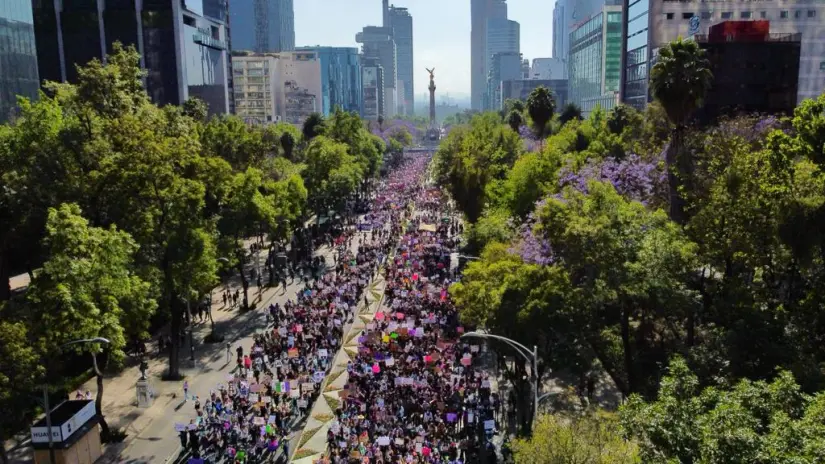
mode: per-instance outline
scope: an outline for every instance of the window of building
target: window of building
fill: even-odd
[[[740,14],[740,18],[743,19],[750,19],[751,17],[751,12],[749,11],[742,11]]]
[[[666,18],[667,20],[671,20],[674,19],[674,13],[666,13]]]
[[[694,13],[690,12],[684,12],[686,13],[682,13],[682,18],[685,19],[689,19],[693,17],[694,15]]]
[[[780,12],[780,17],[781,19],[785,19],[789,18],[789,11],[785,10],[781,11]]]
[[[721,18],[724,19],[731,19],[732,17],[732,12],[722,12],[721,14]]]
[[[760,18],[762,19],[766,19],[767,17],[767,12],[765,11],[760,11]]]
[[[807,17],[810,18],[814,18],[816,15],[816,11],[814,10],[808,10],[807,13]]]
[[[710,12],[701,12],[701,19],[705,20],[712,19],[712,13]]]
[[[186,15],[183,15],[183,21],[185,25],[192,27],[196,27],[196,22],[194,18]]]
[[[795,18],[798,19],[802,17],[802,11],[800,10],[795,10],[794,15]]]

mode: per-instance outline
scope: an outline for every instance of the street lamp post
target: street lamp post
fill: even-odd
[[[53,445],[51,420],[49,399],[48,390],[48,384],[44,383],[42,387],[43,400],[46,417],[46,421],[48,440],[50,463],[55,464],[56,460]],[[101,343],[108,344],[111,342],[107,339],[102,337],[94,337],[96,338],[74,340],[63,344],[58,347],[58,351],[67,346],[82,343]]]
[[[539,399],[537,362],[538,360],[536,344],[531,350],[517,341],[502,336],[478,332],[467,332],[459,338],[474,338],[495,339],[506,343],[517,351],[531,366],[532,371],[533,409],[534,414],[532,421],[534,424],[538,414],[538,405]]]

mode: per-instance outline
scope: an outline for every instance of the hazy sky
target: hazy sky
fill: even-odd
[[[426,91],[427,74],[424,68],[435,67],[436,82],[439,96],[449,92],[457,95],[470,93],[470,0],[390,0],[391,4],[401,7],[407,7],[413,17],[414,39],[415,93],[420,94]],[[382,26],[381,0],[294,0],[296,39],[296,46],[324,45],[356,47],[355,35],[365,25]],[[521,52],[525,58],[550,57],[552,48],[552,15],[554,0],[508,0],[508,18],[520,22],[521,39]]]

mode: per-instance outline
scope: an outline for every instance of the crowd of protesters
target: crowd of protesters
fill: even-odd
[[[439,200],[432,191],[424,191],[419,184],[429,158],[422,156],[411,159],[381,183],[367,213],[356,223],[339,228],[339,233],[324,240],[335,249],[331,264],[316,257],[316,263],[325,265],[327,272],[306,274],[296,300],[266,307],[267,330],[255,337],[251,346],[235,348],[235,369],[204,398],[193,397],[196,416],[189,424],[176,424],[183,445],[196,460],[208,462],[262,462],[284,447],[282,456],[289,456],[287,435],[297,420],[305,416],[320,392],[320,387],[343,340],[344,328],[353,321],[360,302],[370,303],[366,288],[398,243],[406,222],[407,229],[421,221],[421,216],[413,216],[412,204],[415,200],[422,206],[437,207]],[[396,259],[386,265],[391,284],[388,296],[400,314],[412,300],[405,298],[397,285],[404,272],[404,263]],[[446,324],[455,325],[455,315],[442,297],[431,307]],[[444,250],[455,242],[452,236],[445,238],[444,248],[435,247],[429,240],[441,236],[442,226],[437,234],[420,238],[428,241],[429,250]],[[339,434],[349,429],[347,411],[336,411]],[[418,256],[421,247],[409,245],[409,233],[400,244]],[[420,267],[421,276],[431,275],[428,254]],[[356,392],[343,403],[348,411],[362,392]],[[448,257],[446,267],[442,259],[436,264],[445,278],[449,269]],[[440,331],[434,331],[417,341],[439,339]],[[448,423],[453,431],[466,420],[462,419]],[[476,383],[462,380],[461,391]],[[353,364],[349,367],[353,379],[359,378]],[[446,360],[442,360],[445,371],[454,374]],[[227,360],[231,357],[232,346],[227,344]],[[437,279],[433,282],[443,288],[447,284]],[[425,429],[438,422],[430,420]],[[399,359],[398,367],[408,365]],[[403,346],[404,339],[392,346]],[[406,414],[415,414],[409,407]],[[388,395],[387,404],[394,400]],[[432,386],[440,388],[435,380]]]
[[[459,339],[464,330],[446,291],[455,277],[451,272],[451,254],[457,247],[461,225],[455,221],[439,191],[416,183],[410,193],[415,213],[408,222],[395,254],[387,266],[386,300],[359,340],[358,356],[348,366],[349,382],[341,392],[342,404],[328,433],[328,463],[440,463],[495,462],[495,455],[491,440],[496,431],[497,395],[491,392],[491,383],[487,373],[474,368],[474,359],[479,355],[480,347]]]

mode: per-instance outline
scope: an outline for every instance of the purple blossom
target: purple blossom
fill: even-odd
[[[658,162],[650,162],[644,160],[636,154],[629,154],[621,160],[609,157],[597,162],[591,161],[577,171],[568,165],[562,168],[559,177],[559,183],[560,187],[570,186],[579,191],[587,193],[587,182],[591,180],[605,181],[611,183],[618,193],[631,199],[645,204],[661,191],[660,187],[666,180],[666,174]]]
[[[537,202],[534,212],[529,215],[526,221],[518,229],[518,233],[513,245],[509,250],[509,252],[520,256],[524,262],[539,265],[547,265],[551,264],[556,260],[549,240],[544,237],[537,235],[536,229],[537,219],[535,215],[535,211],[541,210],[548,201],[544,199]]]
[[[525,150],[529,152],[536,152],[540,151],[541,146],[540,142],[536,137],[532,130],[526,125],[521,125],[518,132],[524,143]]]

